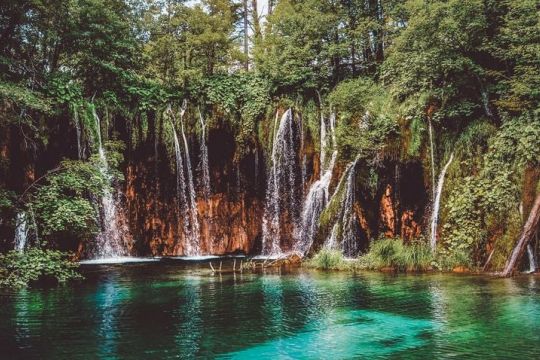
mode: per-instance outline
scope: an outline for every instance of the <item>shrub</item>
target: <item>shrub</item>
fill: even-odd
[[[324,270],[347,270],[350,266],[346,261],[341,251],[328,249],[323,248],[311,259],[307,262],[307,266],[313,268]]]
[[[77,272],[78,264],[67,259],[67,254],[54,250],[44,250],[36,248],[32,248],[25,252],[12,250],[4,254],[0,255],[0,286],[4,287],[19,288],[24,288],[34,283],[46,281],[47,282],[64,283],[70,280],[79,279],[83,277]]]
[[[439,270],[444,271],[451,271],[458,267],[463,267],[469,269],[473,266],[472,261],[469,253],[463,250],[456,250],[449,252],[445,252],[438,254],[436,262],[436,266]]]
[[[368,253],[360,257],[357,263],[357,267],[363,269],[371,269],[376,270],[384,268],[393,268],[400,271],[426,271],[430,269],[433,263],[434,259],[428,244],[418,241],[412,243],[407,245],[403,244],[402,240],[398,239],[387,238],[372,242]]]

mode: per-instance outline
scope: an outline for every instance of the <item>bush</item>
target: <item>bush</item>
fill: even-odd
[[[368,253],[359,258],[356,267],[363,269],[370,269],[377,270],[385,268],[392,268],[401,271],[426,271],[431,269],[434,259],[428,244],[419,241],[406,245],[399,239],[393,239],[389,238],[372,242]]]
[[[83,277],[77,272],[78,264],[67,259],[67,254],[54,250],[44,250],[36,248],[32,248],[25,252],[15,251],[10,251],[5,254],[0,255],[0,287],[24,288],[32,284],[40,282],[45,282],[64,283],[70,280],[79,279]]]
[[[324,270],[345,270],[351,267],[349,265],[346,261],[341,251],[338,250],[322,249],[311,259],[307,262],[307,266],[313,268]]]
[[[451,271],[456,268],[461,267],[468,269],[472,268],[472,261],[468,252],[461,250],[457,250],[451,252],[439,254],[436,261],[436,266],[439,270],[444,271]]]

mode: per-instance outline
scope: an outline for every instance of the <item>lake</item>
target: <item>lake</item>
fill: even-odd
[[[58,288],[36,288],[17,292],[7,291],[0,292],[0,358],[11,359],[167,359],[212,358],[235,359],[419,359],[447,358],[480,359],[494,358],[515,359],[540,358],[540,277],[524,276],[512,279],[503,279],[469,275],[400,275],[375,273],[324,272],[301,269],[273,269],[262,273],[212,274],[205,263],[191,265],[184,261],[92,266],[83,266],[86,281]]]

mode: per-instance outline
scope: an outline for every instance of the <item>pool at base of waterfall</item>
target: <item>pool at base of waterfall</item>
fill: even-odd
[[[402,275],[370,273],[323,272],[299,268],[237,273],[213,274],[205,266],[161,261],[82,267],[85,281],[57,288],[34,288],[16,292],[4,290],[0,293],[0,341],[1,357],[12,359],[116,359],[120,358],[139,359],[213,358],[236,359],[384,359],[390,358],[419,359],[448,358],[485,359],[509,359],[540,358],[540,276],[523,276],[512,279],[435,274],[423,275]],[[223,267],[231,266],[229,258]]]

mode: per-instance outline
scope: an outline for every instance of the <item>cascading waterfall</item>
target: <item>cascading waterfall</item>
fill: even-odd
[[[434,147],[434,143],[433,128],[432,123],[430,119],[428,119],[428,127],[430,146],[431,169],[432,177],[432,199],[436,198],[435,197],[435,164]]]
[[[23,251],[26,247],[28,240],[29,229],[28,222],[28,217],[26,212],[22,211],[17,214],[16,218],[16,222],[14,242],[14,249],[18,251]]]
[[[202,113],[199,108],[199,118],[201,127],[200,150],[200,164],[199,164],[201,176],[201,183],[202,193],[205,199],[208,199],[211,193],[210,185],[209,166],[208,157],[207,136],[206,132],[207,130],[207,125]]]
[[[333,150],[330,161],[326,165],[324,162],[327,150],[327,138],[326,123],[321,111],[320,133],[321,139],[321,147],[320,151],[321,167],[320,178],[312,184],[307,195],[303,205],[301,235],[299,241],[295,247],[295,249],[303,254],[307,253],[311,247],[313,240],[318,228],[320,216],[327,205],[329,200],[329,188],[335,163],[338,154],[334,136],[335,115],[333,112],[330,116],[330,132]]]
[[[125,245],[125,239],[127,235],[127,228],[119,224],[119,219],[118,204],[114,196],[109,187],[106,187],[101,198],[100,221],[100,228],[101,230],[96,239],[96,247],[92,254],[93,258],[110,258],[129,255]],[[94,107],[92,111],[95,122],[97,133],[99,160],[99,170],[111,185],[113,179],[110,173],[105,150],[103,146],[101,134],[101,124],[100,119]]]
[[[489,101],[489,96],[487,92],[484,88],[482,88],[481,93],[482,104],[484,108],[485,113],[488,117],[492,118],[493,117],[493,113],[490,108]]]
[[[440,204],[441,198],[446,172],[453,160],[454,154],[452,153],[448,161],[445,165],[439,176],[438,182],[435,195],[433,206],[431,222],[431,226],[430,243],[432,251],[434,251],[436,247],[437,237],[438,217],[439,219]]]
[[[297,224],[299,219],[298,204],[300,200],[301,194],[296,183],[296,174],[301,171],[297,154],[298,144],[292,110],[288,109],[282,116],[278,126],[276,113],[276,121],[274,127],[274,137],[271,156],[271,164],[268,177],[266,199],[263,220],[262,255],[278,255],[283,252],[280,245],[282,238],[281,230],[282,225],[289,224],[293,227],[292,236],[297,238],[298,234]],[[288,216],[288,221],[282,223],[281,216]]]
[[[80,161],[83,157],[83,151],[81,143],[82,132],[81,125],[78,112],[76,108],[74,108],[73,111],[74,115],[73,119],[76,131],[77,145],[77,152],[78,158]]]
[[[532,273],[536,272],[537,267],[535,258],[534,253],[533,246],[532,248],[531,244],[528,244],[527,247],[527,251],[529,263],[529,272]]]
[[[171,120],[172,129],[173,133],[175,154],[176,166],[176,180],[177,194],[181,206],[184,207],[188,205],[186,194],[186,185],[184,179],[184,171],[183,162],[180,144],[178,136],[174,124]],[[187,209],[183,211],[182,210],[182,214],[189,214]]]
[[[188,221],[183,227],[185,239],[184,255],[191,256],[200,255],[199,234],[199,227],[198,214],[191,163],[189,155],[189,149],[187,139],[185,135],[183,119],[186,110],[187,104],[185,100],[180,110],[180,125],[184,148],[183,153],[182,150],[174,121],[171,121],[174,140],[175,154],[177,172],[176,176],[177,184],[177,192],[179,199],[180,214],[184,219]],[[169,105],[168,111],[175,121],[174,113]]]
[[[358,249],[357,235],[360,225],[354,210],[354,205],[356,197],[356,168],[360,158],[359,155],[347,168],[330,201],[341,201],[341,206],[338,212],[336,222],[335,222],[330,236],[325,243],[325,247],[332,249],[337,249],[342,251],[344,255],[349,256],[357,255]],[[342,192],[343,198],[339,198],[341,195]]]
[[[185,255],[200,255],[199,238],[199,229],[198,212],[196,200],[196,196],[193,177],[193,173],[190,159],[188,142],[185,134],[183,118],[187,107],[187,102],[184,100],[180,114],[180,118],[181,132],[183,140],[187,179],[188,191],[190,206],[191,227],[190,252]]]

